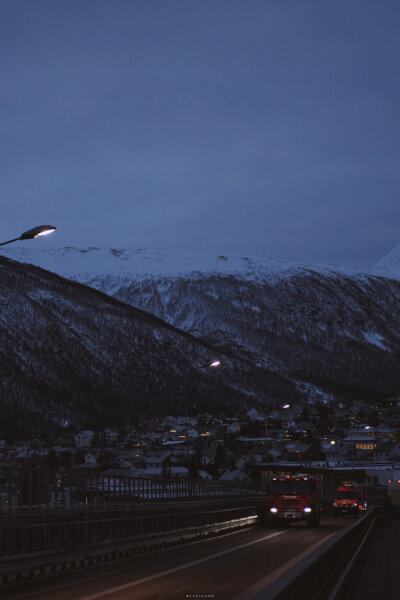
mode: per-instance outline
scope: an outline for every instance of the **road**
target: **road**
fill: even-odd
[[[269,585],[300,560],[338,532],[342,528],[352,524],[352,519],[322,519],[320,528],[310,528],[301,522],[281,530],[254,526],[246,530],[201,542],[191,544],[111,565],[105,565],[43,578],[35,581],[20,583],[2,587],[1,592],[2,600],[188,600],[197,599],[226,600],[250,600],[253,595]]]

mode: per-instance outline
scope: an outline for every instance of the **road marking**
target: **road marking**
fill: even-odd
[[[134,587],[171,574],[200,564],[256,544],[280,535],[286,534],[290,530],[284,530],[273,533],[269,535],[251,542],[246,543],[236,547],[210,555],[201,559],[193,561],[153,575],[139,579],[135,581],[108,589],[107,590],[79,598],[81,600],[95,600],[117,592],[123,591],[129,588]]]
[[[232,600],[250,600],[257,594],[263,591],[265,592],[268,587],[294,567],[298,563],[305,558],[320,546],[327,542],[331,538],[339,533],[336,531],[326,537],[322,538],[312,546],[301,553],[259,581]]]

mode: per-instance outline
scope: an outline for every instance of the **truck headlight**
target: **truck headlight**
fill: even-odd
[[[357,507],[357,503],[353,503],[352,506],[353,508]]]
[[[275,514],[276,512],[277,514],[278,510],[276,507],[271,507],[270,510],[270,512]]]
[[[308,507],[305,507],[304,510],[305,513],[309,513],[312,512],[312,508]]]

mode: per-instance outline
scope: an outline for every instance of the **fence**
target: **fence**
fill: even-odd
[[[61,508],[69,509],[87,506],[108,506],[116,504],[131,505],[145,502],[164,501],[175,501],[179,499],[187,499],[263,495],[262,491],[251,485],[227,482],[188,479],[167,481],[142,478],[119,472],[108,471],[103,473],[96,471],[61,471],[46,469],[36,466],[29,468],[23,468],[19,471],[9,469],[6,482],[3,486],[4,491],[0,498],[0,511],[12,511],[18,508],[39,506],[55,509]]]

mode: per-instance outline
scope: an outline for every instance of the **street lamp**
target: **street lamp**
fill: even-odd
[[[188,389],[186,388],[184,397],[185,403],[185,417],[186,439],[186,458],[188,473],[188,477],[190,477],[189,451],[188,440]],[[209,369],[207,368],[214,369],[218,368],[222,365],[220,360],[215,360],[210,363],[203,365],[199,365],[194,367],[194,371],[199,371],[203,369]]]
[[[266,416],[265,425],[266,443],[266,460],[268,463],[268,416]],[[285,405],[281,406],[281,409],[286,409],[290,408],[290,404],[283,404]]]
[[[56,227],[48,225],[42,225],[31,229],[21,234],[19,237],[0,243],[0,247],[1,246],[17,241],[22,240],[33,239],[38,237],[47,235],[55,231]]]

